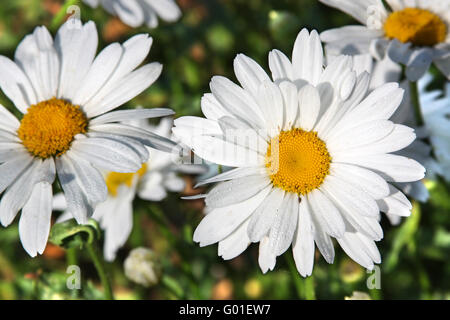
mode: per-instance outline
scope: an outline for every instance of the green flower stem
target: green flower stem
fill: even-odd
[[[67,0],[64,5],[63,5],[59,11],[53,18],[50,25],[51,28],[54,29],[60,25],[68,13],[67,12],[67,11],[70,6],[77,5],[79,1],[80,0]]]
[[[77,265],[78,263],[76,248],[68,248],[66,251],[66,258],[67,264],[68,266],[73,265]]]
[[[291,256],[286,255],[286,260],[294,283],[298,298],[303,300],[304,296],[304,287],[298,273]]]
[[[419,96],[419,92],[417,82],[409,82],[410,90],[410,96],[411,102],[413,106],[416,122],[418,126],[423,126],[424,124],[424,120],[421,108]]]
[[[305,292],[305,296],[306,300],[316,300],[316,297],[314,283],[314,279],[313,275],[310,276],[304,279]]]
[[[105,299],[108,300],[114,300],[113,291],[112,293],[112,288],[109,277],[106,271],[103,261],[98,252],[98,251],[93,244],[87,243],[86,246],[87,251],[93,262],[100,278],[104,291]]]
[[[294,263],[293,256],[285,255],[288,266],[292,276],[293,280],[297,293],[299,299],[316,300],[315,290],[314,285],[314,279],[312,275],[306,278],[301,278]]]
[[[78,265],[78,260],[76,248],[68,248],[66,251],[66,258],[67,266],[76,265]],[[78,298],[79,290],[71,290],[71,295],[73,299],[77,299]]]

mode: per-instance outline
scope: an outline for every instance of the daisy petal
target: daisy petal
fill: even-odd
[[[12,223],[19,210],[23,207],[28,200],[32,192],[39,162],[35,161],[24,170],[13,184],[9,186],[4,194],[0,203],[0,221],[3,226],[7,226]]]
[[[45,27],[37,27],[32,34],[25,37],[16,49],[15,56],[15,60],[17,64],[25,72],[34,88],[39,101],[48,100],[55,96],[57,91],[57,87],[59,82],[59,59],[53,44],[53,39],[48,31]]]
[[[99,209],[104,211],[103,219],[101,221],[102,226],[105,230],[104,252],[105,260],[112,261],[116,258],[116,252],[125,244],[132,230],[133,220],[132,195],[134,197],[134,192],[129,190],[127,195],[117,197],[116,201],[112,201],[112,207],[108,205],[107,201],[99,205]],[[115,214],[110,214],[114,212]]]
[[[299,108],[299,116],[297,124],[299,127],[306,131],[309,131],[313,129],[316,123],[320,110],[321,106],[321,102],[318,90],[314,87],[310,85],[306,85],[301,88],[298,94]]]
[[[78,184],[86,196],[90,204],[92,204],[94,208],[96,204],[102,202],[106,200],[108,191],[102,174],[87,161],[73,152],[70,151],[65,154],[66,161],[66,165],[71,168],[71,172],[72,172],[76,179]]]
[[[211,80],[210,85],[211,91],[215,97],[228,112],[250,124],[261,128],[264,127],[261,112],[258,106],[249,93],[226,78],[221,76],[214,76]]]
[[[21,242],[24,248],[31,257],[35,257],[38,253],[42,254],[46,246],[50,230],[52,207],[52,186],[47,182],[42,182],[34,185],[34,187],[30,197],[23,208],[19,223],[19,233]]]
[[[351,258],[356,262],[361,265],[367,269],[372,270],[374,266],[373,260],[367,253],[366,243],[362,242],[359,238],[357,234],[355,233],[346,232],[343,237],[337,240],[342,248],[347,254]]]
[[[348,150],[342,151],[346,156],[352,155],[363,154],[367,155],[387,153],[395,152],[405,148],[411,144],[416,139],[416,135],[413,129],[403,125],[395,124],[392,132],[385,137],[377,141],[370,144],[365,145],[352,150]],[[337,162],[339,158],[342,152],[341,151],[334,153],[333,157]]]
[[[168,172],[163,183],[164,187],[169,191],[174,192],[181,192],[185,189],[186,185],[186,183],[184,179],[183,178],[176,175],[175,172]]]
[[[209,207],[214,208],[218,208],[228,206],[234,203],[246,200],[254,196],[267,186],[271,182],[265,175],[255,175],[242,178],[235,179],[225,182],[220,183],[209,192],[205,200],[205,204]]]
[[[112,75],[119,63],[124,50],[119,43],[112,43],[103,49],[97,56],[93,62],[91,67],[83,80],[72,101],[74,104],[78,105],[85,106],[89,100],[93,98],[100,90]]]
[[[15,156],[10,158],[10,161],[4,163],[0,165],[0,175],[3,179],[0,179],[0,192],[3,192],[32,162],[34,158],[25,150],[17,152],[19,153]]]
[[[408,199],[403,193],[393,186],[389,184],[390,191],[390,195],[381,200],[377,200],[377,204],[379,205],[381,211],[387,214],[402,216],[410,216],[412,207],[411,203]]]
[[[416,81],[420,79],[425,73],[429,68],[433,60],[433,51],[429,48],[422,48],[424,49],[414,50],[410,57],[406,67],[406,73],[405,71],[406,76],[409,81]]]
[[[449,57],[434,60],[434,63],[439,70],[446,76],[449,81],[450,79],[450,56],[447,56]]]
[[[208,136],[194,136],[192,139],[192,149],[198,156],[208,161],[227,166],[235,167],[244,166],[244,167],[257,166],[261,165],[264,161],[264,157],[255,151],[232,142],[221,139],[223,138]]]
[[[17,109],[23,113],[25,113],[29,106],[37,103],[36,94],[26,75],[23,72],[14,62],[4,56],[0,56],[0,70],[2,70],[0,77],[0,86],[5,95],[12,101]]]
[[[365,26],[351,25],[349,26],[344,26],[344,27],[327,30],[321,33],[320,36],[321,41],[326,43],[333,42],[346,42],[350,40],[354,42],[358,41],[365,41],[368,39],[374,39],[384,35],[378,30],[369,29]]]
[[[177,144],[173,141],[167,138],[158,135],[149,131],[140,128],[125,124],[119,123],[109,123],[96,125],[90,127],[91,131],[105,134],[116,135],[129,138],[138,141],[143,144],[152,148],[166,152],[171,153],[176,150]]]
[[[266,187],[265,189],[259,192],[256,196],[244,201],[227,207],[217,208],[213,210],[205,216],[194,232],[194,241],[200,243],[200,246],[206,246],[215,243],[224,239],[229,235],[244,221],[249,217],[265,198],[272,187]]]
[[[340,196],[336,191],[335,186],[332,186],[329,184],[322,186],[322,189],[327,196],[331,199],[339,209],[344,219],[356,230],[365,234],[374,240],[381,240],[383,236],[383,231],[380,225],[377,220],[379,211],[377,206],[377,213],[376,217],[367,217],[363,212],[359,211],[358,207],[354,205],[348,204],[348,200]]]
[[[407,195],[412,198],[424,203],[428,201],[430,195],[428,190],[425,185],[422,181],[418,181],[414,182],[401,184],[403,183],[398,184],[399,189],[406,195]]]
[[[256,242],[260,241],[263,237],[267,235],[274,221],[276,216],[280,215],[281,205],[282,205],[285,193],[284,191],[277,188],[273,188],[270,193],[263,201],[260,205],[253,213],[249,222],[247,231],[249,237],[252,242]]]
[[[315,189],[307,195],[308,202],[311,206],[313,214],[316,218],[318,223],[325,232],[333,237],[338,238],[342,236],[345,231],[345,227],[344,222],[341,215],[336,207],[319,189]]]
[[[122,110],[110,112],[107,113],[95,118],[95,119],[90,120],[90,125],[102,124],[107,123],[122,121],[134,120],[145,119],[149,118],[162,117],[175,114],[173,110],[162,108],[154,108],[152,109],[142,109]]]
[[[327,262],[327,263],[332,264],[334,260],[335,253],[333,243],[329,235],[325,232],[323,230],[321,226],[317,221],[313,219],[313,221],[314,239],[317,246],[317,247],[324,258]],[[311,216],[313,216],[313,211],[311,212]],[[310,206],[312,211],[312,207]]]
[[[172,22],[175,21],[181,16],[181,12],[175,1],[171,0],[153,0],[148,2],[151,6],[162,19],[168,22]]]
[[[113,72],[106,80],[106,82],[102,83],[100,88],[92,98],[83,105],[85,111],[88,116],[91,116],[91,109],[97,109],[98,105],[102,104],[105,99],[113,92],[118,85],[122,85],[124,79],[136,68],[142,63],[149,52],[152,44],[152,38],[145,34],[138,34],[125,42],[122,46],[122,54],[118,64],[113,68]],[[107,69],[106,73],[110,72],[110,69]],[[114,62],[116,58],[111,60]]]
[[[261,269],[264,274],[268,271],[274,269],[276,262],[276,256],[272,251],[269,244],[269,238],[266,236],[260,241],[258,262]]]
[[[258,104],[260,108],[266,123],[266,127],[269,133],[276,134],[283,128],[283,120],[284,116],[283,103],[283,97],[280,90],[278,86],[268,80],[261,83],[258,89],[257,98]]]
[[[337,178],[332,175],[328,175],[323,184],[323,189],[328,191],[333,197],[333,198],[338,200],[342,207],[352,211],[356,214],[371,217],[377,217],[379,212],[378,207],[374,199],[365,192],[350,184],[341,179]]]
[[[349,0],[321,0],[319,1],[327,5],[338,9],[350,15],[363,24],[366,24],[368,16],[367,11],[370,6],[376,6],[381,9],[383,8],[378,0],[361,0],[357,1]]]
[[[137,154],[138,154],[142,163],[147,162],[149,156],[149,152],[147,148],[141,143],[135,139],[108,133],[91,132],[87,135],[91,138],[105,139],[105,140],[117,142],[125,145],[131,149]]]
[[[269,54],[269,67],[272,73],[272,77],[274,81],[281,80],[293,80],[293,68],[289,58],[280,51],[274,48]]]
[[[294,126],[296,122],[298,115],[299,111],[298,92],[297,88],[292,82],[286,81],[282,81],[279,85],[283,98],[284,106],[284,130],[288,130]]]
[[[196,184],[195,187],[196,188],[203,185],[211,183],[224,181],[234,179],[246,177],[258,174],[262,175],[265,173],[265,169],[264,169],[257,167],[251,167],[249,168],[236,168],[222,173],[210,178],[201,181]]]
[[[0,128],[11,132],[14,133],[16,132],[20,125],[20,123],[15,116],[4,107],[4,106],[0,105]]]
[[[53,196],[52,205],[53,210],[59,211],[63,211],[67,209],[67,205],[65,197],[63,192],[59,192],[61,193],[58,193]],[[70,218],[73,218],[70,214],[69,212]],[[62,221],[64,221],[69,219],[65,219]],[[58,219],[62,216],[63,215],[61,215]],[[65,214],[66,213],[62,214],[65,215]]]
[[[297,228],[299,200],[297,194],[291,193],[287,193],[279,210],[275,215],[275,217],[269,233],[269,245],[274,253],[278,256],[285,252],[289,247],[293,240],[294,234]]]
[[[356,149],[362,146],[369,146],[391,134],[396,126],[390,120],[375,120],[360,125],[350,126],[338,132],[334,132],[327,140],[326,142],[329,147],[329,152],[333,155],[333,159],[336,152],[341,152],[345,154],[349,149]]]
[[[218,255],[222,257],[225,260],[230,260],[236,257],[242,253],[247,248],[250,243],[250,241],[247,235],[247,228],[249,220],[248,219],[239,226],[236,230],[223,240],[219,242],[218,249]]]
[[[339,130],[341,126],[354,125],[358,123],[363,123],[381,119],[388,119],[392,116],[399,106],[403,98],[403,89],[399,88],[397,83],[387,83],[371,92],[363,101],[343,118],[336,126],[335,130]]]
[[[270,81],[269,77],[263,69],[252,59],[242,54],[238,54],[234,60],[234,70],[237,78],[240,83],[244,89],[251,93],[255,97],[257,97],[258,88],[262,82],[266,81]]]
[[[314,244],[314,234],[313,227],[311,219],[311,211],[307,202],[302,200],[299,205],[299,215],[297,227],[293,242],[293,254],[294,260],[296,264],[297,269],[302,276],[306,277],[312,274],[314,262],[315,245]]]
[[[318,82],[323,69],[323,53],[321,44],[318,33],[314,30],[309,34],[307,29],[303,29],[299,34],[295,40],[292,58],[294,77],[297,79],[304,79],[315,86]]]
[[[135,172],[140,169],[142,162],[141,157],[130,147],[123,143],[109,139],[95,138],[77,138],[72,144],[72,150],[89,161],[90,162],[100,168],[116,172]]]
[[[378,155],[362,156],[352,156],[345,159],[346,160],[340,159],[340,162],[351,163],[373,170],[388,181],[397,182],[407,182],[416,181],[424,178],[425,172],[425,168],[415,160],[398,155],[386,154],[376,154]]]
[[[136,70],[128,74],[116,82],[108,93],[106,93],[103,99],[94,106],[89,102],[85,109],[87,116],[91,118],[107,112],[116,108],[127,102],[135,97],[150,86],[159,76],[162,70],[162,66],[159,62],[154,62],[143,66]]]
[[[140,183],[140,187],[138,190],[138,194],[140,198],[150,201],[160,201],[167,197],[167,192],[163,186],[163,180],[164,178],[162,174],[158,172],[152,172],[145,175],[143,179]]]
[[[66,23],[61,26],[55,39],[55,47],[59,55],[61,63],[60,76],[57,97],[71,101],[74,97],[83,80],[90,68],[95,57],[98,43],[98,36],[95,24],[91,21],[81,26],[75,26],[71,25],[73,19],[69,19]]]
[[[340,179],[345,181],[368,194],[375,199],[380,199],[388,196],[390,192],[388,184],[385,180],[375,173],[369,170],[356,166],[340,163],[332,163],[330,173],[334,176]]]
[[[118,15],[121,21],[130,26],[135,28],[141,25],[144,21],[144,13],[141,7],[139,2],[135,0],[118,0],[110,2],[113,8],[114,8],[114,12]]]
[[[222,117],[232,115],[226,111],[217,100],[214,96],[214,95],[210,93],[205,93],[207,94],[204,94],[201,100],[201,108],[204,115],[207,119],[213,120],[217,120]]]
[[[67,157],[63,155],[55,160],[56,167],[59,180],[65,196],[67,205],[67,211],[69,211],[79,224],[86,224],[88,221],[88,217],[92,216],[94,209],[89,202],[86,195],[78,184],[76,178],[73,173],[71,164]]]
[[[0,163],[4,163],[9,162],[21,156],[28,152],[22,144],[18,142],[1,142],[0,145]]]

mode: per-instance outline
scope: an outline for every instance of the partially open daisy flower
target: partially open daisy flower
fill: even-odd
[[[158,17],[167,22],[173,22],[179,19],[181,15],[181,11],[174,0],[82,0],[91,7],[96,8],[100,5],[111,14],[119,17],[122,22],[132,27],[138,27],[144,24],[150,28],[154,28],[158,26]]]
[[[448,181],[450,181],[450,138],[449,134],[450,122],[450,84],[447,82],[444,92],[440,90],[427,91],[427,88],[430,84],[433,78],[431,74],[428,73],[418,81],[418,87],[420,100],[420,104],[424,122],[423,126],[417,128],[421,137],[428,140],[432,145],[421,146],[422,154],[431,153],[432,149],[436,160],[432,159],[428,156],[417,160],[425,165],[427,169],[427,176],[434,180],[436,173],[442,176]],[[417,126],[414,116],[411,114],[410,107],[411,102],[409,88],[406,88],[405,97],[398,111],[394,114],[393,118],[411,126]],[[416,140],[407,150],[416,145],[416,142],[423,144],[422,140]]]
[[[400,85],[405,91],[404,98],[400,106],[390,119],[391,121],[409,126],[416,129],[417,139],[407,147],[397,152],[397,154],[409,157],[419,162],[426,168],[427,174],[427,178],[434,179],[437,175],[446,175],[442,167],[433,156],[431,147],[429,143],[431,131],[425,127],[417,125],[409,94],[409,82],[403,81]],[[401,68],[386,56],[375,64],[369,54],[362,54],[360,55],[354,55],[354,70],[359,74],[365,71],[371,72],[371,77],[369,91],[387,82],[400,82]],[[394,183],[395,187],[399,189],[409,197],[422,202],[426,202],[429,197],[429,193],[423,181],[417,181],[405,183]],[[431,76],[427,74],[418,81],[419,95],[421,101],[422,113],[427,114],[428,104],[433,103],[432,98],[436,98],[437,92],[429,93],[425,91],[425,86],[429,84]],[[387,214],[387,215],[392,224],[398,224],[401,220],[399,215]],[[442,122],[440,131],[442,135],[443,130],[445,122]],[[440,113],[441,121],[446,113]],[[270,54],[275,56],[275,50]],[[440,100],[442,106],[444,100]],[[331,61],[336,57],[332,57]]]
[[[340,9],[353,17],[365,26],[347,26],[326,31],[321,34],[321,40],[327,43],[326,50],[333,54],[357,54],[371,52],[374,57],[381,60],[387,52],[391,60],[406,66],[406,75],[410,81],[416,81],[423,76],[432,62],[450,79],[450,2],[446,0],[385,0],[390,8],[386,8],[380,0],[319,0],[325,4]]]
[[[415,115],[412,111],[410,95],[410,89],[406,81],[401,84],[401,87],[405,88],[405,93],[404,98],[400,106],[391,118],[392,121],[406,125],[415,128],[417,135],[417,139],[407,147],[397,152],[397,154],[412,158],[424,165],[427,171],[427,179],[436,179],[436,175],[447,176],[445,169],[445,160],[443,166],[435,157],[437,153],[441,155],[447,153],[450,140],[446,137],[450,122],[446,117],[449,113],[448,98],[438,99],[436,98],[441,95],[441,91],[427,92],[425,89],[432,79],[431,74],[427,74],[418,81],[421,110],[425,124],[418,126]],[[415,199],[422,202],[426,202],[429,197],[429,193],[423,181],[405,183],[396,183],[395,186],[411,198]],[[394,225],[400,222],[400,217],[388,214],[387,216]],[[433,150],[432,143],[436,138],[439,142],[438,147]]]
[[[427,92],[423,89],[421,100],[426,130],[432,145],[433,150],[439,165],[442,170],[441,174],[447,182],[450,182],[450,136],[449,132],[450,124],[450,85],[448,82],[444,92],[438,91]],[[423,78],[421,86],[425,88],[432,78],[428,76]]]
[[[162,151],[148,148],[150,156],[148,161],[142,164],[141,168],[133,173],[127,173],[107,171],[103,172],[108,192],[107,199],[97,206],[92,218],[100,222],[100,226],[105,231],[104,248],[104,256],[106,260],[111,261],[115,259],[117,251],[125,244],[132,230],[133,224],[133,201],[136,195],[143,200],[154,201],[160,201],[167,197],[167,192],[181,192],[185,187],[184,179],[178,176],[179,172],[193,174],[204,173],[205,169],[203,165],[183,165],[176,162],[170,149]],[[136,127],[147,130],[167,139],[171,138],[171,131],[173,120],[169,118],[163,118],[158,126],[151,125],[146,121],[133,121],[132,124]],[[57,194],[54,198],[54,208],[60,210],[66,210],[67,206],[63,194]],[[71,212],[66,211],[58,219],[58,223],[72,218]]]
[[[299,273],[305,277],[313,272],[315,243],[328,263],[332,263],[334,258],[333,237],[349,256],[363,266],[370,269],[382,260],[374,242],[383,238],[383,232],[377,219],[382,205],[385,211],[400,214],[410,211],[411,205],[405,196],[392,187],[391,182],[415,181],[424,178],[424,168],[417,162],[408,158],[391,154],[409,145],[416,138],[413,130],[388,120],[402,101],[403,91],[394,83],[388,83],[367,94],[369,79],[367,72],[356,76],[351,57],[341,55],[324,69],[322,48],[317,32],[302,30],[294,45],[292,62],[278,51],[272,52],[270,62],[275,83],[255,61],[243,55],[238,55],[234,64],[236,76],[241,87],[221,76],[213,77],[210,84],[211,92],[203,96],[201,108],[206,118],[184,117],[175,120],[174,134],[190,147],[200,157],[218,164],[237,167],[203,182],[221,182],[205,195],[207,214],[195,231],[194,240],[204,246],[219,242],[219,255],[226,259],[232,259],[244,251],[251,242],[259,242],[259,264],[263,272],[273,269],[279,256],[291,246]]]
[[[72,20],[60,28],[54,41],[45,27],[38,27],[19,44],[15,53],[15,62],[0,55],[0,88],[24,116],[19,120],[0,105],[0,162],[0,190],[3,194],[0,205],[0,220],[3,226],[11,224],[17,213],[22,209],[19,225],[20,238],[25,249],[31,256],[42,253],[45,248],[49,232],[52,207],[52,184],[57,177],[66,197],[69,211],[79,223],[86,223],[98,203],[103,202],[107,196],[107,188],[104,180],[97,168],[121,172],[135,172],[148,160],[148,152],[144,145],[160,146],[168,144],[166,139],[136,127],[115,123],[119,121],[156,117],[174,114],[170,109],[151,109],[112,111],[145,90],[159,77],[162,67],[160,63],[150,63],[137,68],[148,54],[153,40],[146,35],[137,35],[123,44],[113,43],[96,55],[98,38],[95,25],[92,21],[82,25],[80,21]]]

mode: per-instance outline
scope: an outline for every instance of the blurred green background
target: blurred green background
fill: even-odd
[[[116,299],[305,299],[314,293],[317,299],[344,299],[356,291],[366,292],[373,299],[450,299],[450,188],[442,183],[427,181],[432,198],[426,205],[416,206],[413,215],[398,226],[391,226],[384,216],[382,223],[386,237],[378,243],[383,259],[381,270],[381,290],[367,288],[366,281],[371,274],[349,259],[340,248],[336,250],[335,264],[329,265],[317,254],[312,278],[305,281],[295,270],[290,250],[278,259],[275,271],[262,275],[257,263],[257,246],[253,245],[238,257],[230,261],[223,261],[217,254],[217,245],[201,248],[192,241],[193,230],[202,218],[203,201],[182,201],[179,194],[172,194],[159,204],[135,200],[134,230],[126,246],[121,249],[115,262],[106,266],[111,275]],[[100,36],[99,50],[112,41],[124,41],[132,35],[143,32],[148,33],[154,38],[153,46],[147,61],[160,61],[164,66],[162,75],[156,83],[126,106],[171,107],[178,115],[200,115],[200,98],[209,88],[209,80],[214,75],[223,75],[235,80],[233,72],[233,60],[237,53],[246,53],[268,70],[267,56],[270,49],[277,48],[290,55],[296,35],[302,27],[321,31],[355,22],[351,18],[314,0],[176,0],[183,12],[182,20],[169,25],[161,21],[157,29],[129,28],[100,8],[95,10],[79,2],[82,21],[95,20]],[[66,288],[68,258],[64,249],[49,244],[44,255],[33,259],[26,254],[18,239],[17,220],[11,227],[0,229],[0,299],[102,299],[103,295],[96,271],[85,252],[77,251],[82,274],[82,289],[76,294]],[[46,25],[54,35],[59,25],[51,25],[64,0],[17,0],[1,2],[0,17],[0,54],[13,58],[16,45],[38,25]],[[131,249],[141,246],[152,248],[162,269],[162,278],[159,284],[146,288],[133,283],[124,276],[123,263]],[[184,177],[189,184],[183,195],[192,195],[203,190],[192,190],[193,177]],[[0,94],[0,103],[12,110],[12,103]],[[442,88],[442,80],[433,85]]]

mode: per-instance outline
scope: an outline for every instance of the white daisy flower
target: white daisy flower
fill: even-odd
[[[394,61],[406,66],[406,76],[411,81],[416,81],[424,75],[432,62],[438,67],[443,74],[450,79],[450,1],[446,0],[386,0],[390,8],[384,7],[382,0],[319,0],[323,3],[347,13],[364,25],[362,26],[347,26],[326,31],[321,34],[322,41],[327,43],[326,50],[332,55],[337,53],[346,54],[357,54],[370,52],[376,59],[382,60],[386,53]]]
[[[424,129],[418,126],[415,118],[414,109],[409,98],[409,82],[403,81],[400,85],[406,92],[400,106],[390,119],[393,122],[415,128],[418,138],[411,145],[395,153],[397,154],[409,157],[421,163],[427,169],[427,178],[434,178],[436,173],[442,174],[442,170],[436,161],[432,156],[431,148],[426,141],[428,137]],[[355,62],[354,67],[358,74],[364,71],[371,73],[369,92],[378,87],[388,82],[400,82],[401,68],[386,56],[383,60],[374,63],[369,53],[362,55],[357,55],[353,56]],[[426,202],[429,197],[429,193],[422,181],[416,181],[405,183],[395,183],[394,185],[410,197],[421,202]],[[388,217],[393,224],[398,224],[400,221],[400,216],[387,214]],[[422,81],[421,88],[424,86]]]
[[[427,91],[426,89],[433,79],[432,75],[428,73],[418,81],[418,85],[420,104],[424,122],[424,126],[417,129],[423,138],[430,140],[432,147],[426,146],[430,153],[432,148],[437,161],[428,159],[416,159],[422,162],[427,169],[427,176],[434,180],[436,173],[442,176],[448,181],[450,181],[450,83],[446,83],[445,92],[439,90]],[[400,119],[411,126],[416,125],[415,120],[410,110],[410,93],[408,87],[405,91],[405,98],[398,112],[393,117]]]
[[[105,48],[96,56],[98,38],[95,24],[91,21],[83,25],[73,19],[60,28],[54,41],[45,27],[38,27],[19,44],[15,53],[15,61],[0,55],[0,87],[23,115],[20,121],[2,106],[0,106],[0,173],[1,179],[0,190],[3,194],[0,205],[0,222],[4,227],[12,223],[17,213],[22,209],[19,225],[20,239],[26,251],[32,256],[42,253],[45,248],[49,232],[52,207],[52,184],[57,177],[67,199],[68,208],[79,224],[86,223],[97,205],[107,198],[106,183],[97,168],[122,172],[136,172],[148,158],[148,151],[143,144],[163,147],[169,144],[166,139],[136,127],[115,123],[118,121],[156,117],[174,114],[170,109],[134,110],[112,111],[145,90],[159,77],[162,67],[160,63],[150,63],[137,68],[143,62],[151,47],[152,39],[143,34],[135,36],[123,44],[114,43]]]
[[[336,239],[347,254],[358,263],[369,269],[382,260],[374,242],[384,237],[378,219],[380,210],[398,215],[410,215],[411,203],[390,182],[416,181],[424,177],[424,168],[414,160],[391,153],[408,146],[416,138],[413,130],[403,125],[398,125],[388,120],[400,104],[404,92],[394,83],[388,83],[368,94],[369,76],[366,72],[358,76],[352,69],[352,57],[340,56],[324,69],[322,48],[317,31],[302,30],[298,36],[293,49],[292,62],[278,50],[272,51],[268,60],[275,84],[255,61],[243,55],[238,55],[234,62],[235,73],[241,87],[221,76],[213,77],[210,84],[211,92],[203,97],[201,107],[206,118],[184,117],[175,120],[174,133],[200,157],[218,164],[237,167],[204,182],[221,182],[205,196],[207,214],[195,231],[194,240],[204,246],[219,242],[218,254],[225,259],[231,259],[242,253],[251,242],[259,242],[259,264],[263,272],[274,269],[277,257],[291,246],[298,271],[303,276],[311,275],[314,261],[315,243],[328,263],[334,261],[334,248],[332,238]]]
[[[178,164],[172,153],[147,148],[150,155],[149,160],[137,171],[133,173],[127,173],[104,171],[104,176],[108,191],[107,200],[97,206],[92,218],[100,222],[100,227],[105,231],[104,248],[104,256],[107,261],[113,261],[116,256],[116,252],[126,243],[132,230],[133,224],[133,209],[132,204],[136,195],[143,200],[154,201],[160,201],[167,197],[167,191],[174,192],[182,192],[185,187],[185,180],[177,175],[180,173],[198,174],[204,172],[204,165],[188,165]],[[164,118],[157,127],[151,125],[146,121],[134,121],[134,126],[154,133],[169,139],[173,122],[172,118]],[[60,210],[67,209],[63,193],[54,196],[54,207]],[[69,212],[65,212],[58,219],[58,223],[69,219],[73,217]]]
[[[154,28],[158,26],[158,17],[167,22],[173,22],[178,20],[181,15],[181,11],[174,0],[83,0],[83,2],[94,8],[97,8],[99,4],[108,12],[119,17],[122,22],[132,27],[138,27],[144,24],[150,28]]]
[[[423,164],[427,171],[427,179],[436,179],[437,175],[443,176],[445,180],[450,181],[450,137],[449,133],[450,123],[450,83],[446,84],[446,93],[440,90],[428,91],[426,89],[434,77],[428,73],[418,81],[420,105],[424,123],[424,126],[417,126],[417,122],[411,109],[410,90],[406,83],[401,83],[405,90],[405,96],[401,105],[391,119],[393,121],[405,124],[416,128],[419,139],[415,140],[410,146],[398,152],[398,154],[413,158]],[[423,202],[428,201],[429,193],[422,181],[408,183],[400,183],[396,186],[409,196]],[[388,217],[392,224],[399,224],[401,217],[388,214]]]
[[[441,91],[423,92],[421,94],[421,101],[426,131],[432,144],[433,150],[441,170],[440,174],[444,177],[446,181],[450,182],[450,111],[450,84],[446,83],[446,90],[443,96]],[[431,77],[424,77],[422,88],[427,86],[427,81],[431,81]]]

